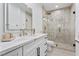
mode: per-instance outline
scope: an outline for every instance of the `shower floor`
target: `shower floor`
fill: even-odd
[[[71,46],[67,44],[58,43],[56,47],[52,47],[52,48],[49,52],[48,50],[47,56],[74,56],[75,54],[75,47]]]

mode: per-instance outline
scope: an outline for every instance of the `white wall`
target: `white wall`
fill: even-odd
[[[0,3],[0,36],[3,32],[3,5],[4,4]]]
[[[32,25],[34,29],[35,27],[35,32],[37,33],[41,33],[42,31],[42,6],[38,4],[32,4],[32,15],[33,19],[32,20]]]

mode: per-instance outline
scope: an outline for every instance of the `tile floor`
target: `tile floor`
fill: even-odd
[[[75,47],[72,47],[66,44],[62,44],[60,43],[56,46],[58,47],[52,47],[52,48],[49,52],[48,50],[47,56],[74,56],[75,54]]]

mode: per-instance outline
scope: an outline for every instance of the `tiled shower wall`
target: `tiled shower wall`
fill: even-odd
[[[75,18],[74,20],[75,15],[73,14],[74,6],[71,7],[58,10],[54,11],[52,11],[50,15],[47,15],[47,18],[43,18],[44,23],[43,21],[44,27],[44,32],[47,32],[48,34],[49,41],[50,40],[55,41],[56,42],[70,44],[70,45],[74,44],[74,39],[75,41],[74,37],[75,39],[74,32],[75,27],[74,29],[74,27],[75,23],[74,25],[75,21],[74,23]]]

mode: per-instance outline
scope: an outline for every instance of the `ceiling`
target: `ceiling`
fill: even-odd
[[[47,11],[51,11],[62,8],[68,7],[72,5],[72,3],[45,3],[43,4],[42,4],[45,10]]]

